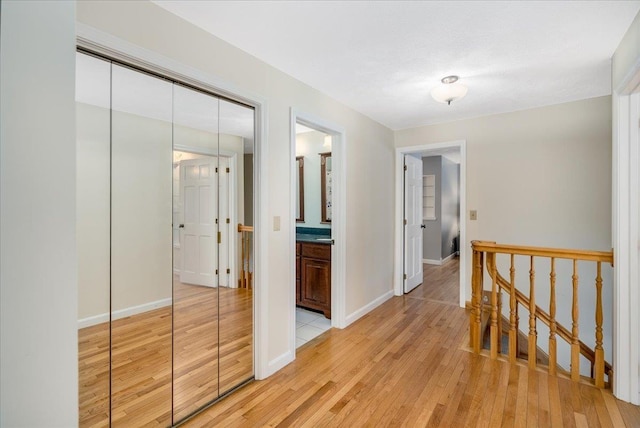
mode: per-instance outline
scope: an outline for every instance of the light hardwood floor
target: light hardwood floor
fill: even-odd
[[[112,327],[111,417],[113,426],[137,427],[142,426],[169,426],[172,422],[172,405],[174,422],[181,419],[253,375],[253,346],[252,291],[244,289],[212,288],[181,284],[174,281],[173,312],[170,306],[114,321]],[[79,375],[80,427],[98,427],[109,426],[109,324],[105,323],[79,330]],[[174,333],[172,338],[172,312]]]
[[[205,411],[187,423],[188,427],[240,426],[245,427],[270,426],[346,427],[422,426],[543,427],[640,427],[640,408],[618,401],[608,392],[536,371],[470,353],[462,349],[468,326],[468,314],[458,306],[457,273],[457,259],[442,266],[425,266],[425,282],[410,294],[393,298],[344,330],[332,329],[299,348],[296,361],[268,379],[251,383]]]

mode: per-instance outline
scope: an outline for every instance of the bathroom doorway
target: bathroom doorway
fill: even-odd
[[[290,334],[291,348],[295,349],[308,343],[332,327],[343,328],[345,324],[344,253],[344,226],[345,210],[343,173],[344,145],[344,132],[340,127],[303,113],[292,111],[291,118],[291,210],[292,216],[291,227],[292,267],[291,271],[292,299],[290,318],[292,327]]]

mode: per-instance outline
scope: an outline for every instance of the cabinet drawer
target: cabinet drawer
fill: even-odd
[[[318,259],[325,260],[331,260],[331,246],[324,244],[312,244],[304,243],[302,246],[302,256],[305,257]]]

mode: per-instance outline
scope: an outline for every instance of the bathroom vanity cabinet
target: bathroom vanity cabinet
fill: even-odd
[[[322,311],[327,318],[331,319],[331,245],[324,243],[296,242],[296,304],[301,307]]]

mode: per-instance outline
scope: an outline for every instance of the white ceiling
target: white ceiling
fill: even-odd
[[[154,1],[166,9],[393,129],[399,129],[560,103],[610,94],[610,58],[640,8],[640,1],[495,1],[428,2],[424,1],[276,1],[182,1]],[[458,74],[461,82],[469,87],[468,95],[450,106],[433,101],[428,93],[443,76]]]

